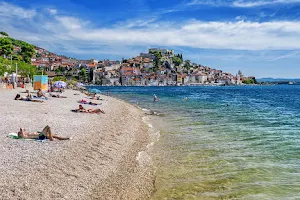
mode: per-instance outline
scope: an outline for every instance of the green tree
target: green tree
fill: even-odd
[[[22,46],[21,47],[22,51],[21,49],[21,55],[23,58],[23,59],[26,63],[30,63],[31,61],[31,59],[35,52],[34,47],[35,46],[25,43],[27,44],[25,44]]]
[[[127,63],[128,60],[123,58],[122,59],[122,63]]]
[[[22,56],[23,60],[27,63],[31,63],[31,59],[35,52],[35,47],[32,45],[20,40],[16,40],[12,38],[8,38],[13,42],[11,43],[15,46],[21,47],[21,52],[18,54]]]
[[[11,38],[0,38],[0,51],[1,55],[5,55],[7,56],[11,55],[11,54],[13,51],[13,45],[11,40],[9,39]]]
[[[184,62],[184,68],[189,69],[191,68],[190,62],[191,61],[187,60],[185,61]]]
[[[29,64],[22,61],[15,61],[15,59],[11,65],[11,61],[2,57],[0,57],[0,75],[3,75],[5,71],[6,72],[10,73],[15,72],[16,72],[16,63],[18,67],[18,74],[22,75],[24,77],[28,77],[28,76],[32,78],[34,74],[35,75],[38,74],[37,70],[35,66]]]
[[[1,31],[0,33],[1,35],[9,37],[9,35],[5,32]]]
[[[0,76],[4,74],[6,72],[10,73],[11,71],[10,62],[9,60],[4,58],[0,56]]]
[[[12,55],[12,60],[21,61],[23,60],[22,56],[15,54]]]
[[[18,63],[18,74],[19,74],[24,77],[27,77],[28,76],[32,78],[34,76],[32,75],[37,75],[37,72],[36,67],[21,61],[16,63]]]
[[[255,78],[247,78],[243,80],[243,83],[246,84],[256,84],[257,82]]]
[[[182,62],[182,60],[178,57],[173,57],[173,64],[174,62],[175,66],[179,66]]]
[[[157,69],[159,68],[162,63],[161,60],[162,56],[161,52],[154,52],[152,53],[155,57],[155,58],[153,62],[154,68]]]
[[[86,81],[87,77],[85,68],[81,68],[80,75],[81,79],[84,81]]]
[[[53,78],[53,82],[58,81],[62,81],[66,82],[67,80],[65,76],[56,76]]]

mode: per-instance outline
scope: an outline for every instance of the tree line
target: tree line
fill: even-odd
[[[12,60],[23,61],[26,63],[31,63],[31,59],[35,52],[35,48],[34,45],[29,44],[23,41],[10,38],[8,34],[4,32],[0,32],[1,35],[6,37],[0,37],[0,55],[6,57],[11,57]],[[18,51],[14,51],[15,46],[16,47],[18,47],[21,49]]]
[[[34,46],[23,41],[14,39],[9,37],[9,35],[5,32],[1,31],[0,34],[3,37],[0,37],[0,76],[3,76],[5,72],[8,72],[10,75],[12,72],[16,72],[16,66],[18,66],[18,74],[24,77],[28,77],[28,75],[31,79],[34,75],[42,73],[38,71],[35,66],[31,65],[31,59],[35,52]],[[20,47],[20,51],[13,52],[15,47]]]

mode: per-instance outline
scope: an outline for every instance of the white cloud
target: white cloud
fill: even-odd
[[[60,17],[55,17],[56,21],[57,19],[58,24],[54,23],[57,25],[62,25],[65,29],[70,30],[83,30],[84,26],[89,22],[84,22],[79,19],[73,17],[65,16],[58,16]]]
[[[188,6],[196,5],[202,5],[221,6],[227,6],[234,7],[249,8],[263,6],[281,4],[290,4],[299,3],[300,1],[300,0],[256,0],[258,1],[250,0],[237,0],[233,1],[223,0],[193,0],[186,5],[190,5]]]
[[[187,5],[189,6],[198,5],[210,5],[214,6],[225,5],[228,3],[218,0],[219,1],[213,0],[194,0],[190,1]]]
[[[53,15],[55,15],[59,12],[55,9],[48,9],[48,12]]]
[[[149,46],[155,46],[186,47],[200,49],[223,49],[246,50],[289,50],[300,49],[300,21],[286,21],[256,22],[244,21],[222,22],[206,22],[194,20],[186,21],[181,23],[165,21],[157,22],[154,18],[127,21],[123,26],[119,23],[113,24],[108,27],[96,27],[96,24],[73,17],[60,15],[44,16],[42,12],[33,19],[23,19],[15,20],[11,15],[3,17],[0,21],[0,27],[5,27],[4,31],[8,32],[12,36],[32,43],[56,52],[100,52],[98,53],[110,52],[116,55],[123,53],[127,55],[130,50],[135,52]],[[15,8],[20,10],[21,8],[14,6]],[[29,11],[22,9],[25,12]]]
[[[148,45],[181,46],[197,48],[228,49],[249,50],[280,49],[284,50],[293,49],[300,49],[300,43],[299,39],[300,29],[300,22],[286,21],[262,22],[264,23],[239,21],[237,22],[213,22],[191,21],[176,25],[168,26],[161,24],[156,24],[141,28],[128,28],[124,27],[104,28],[89,28],[86,23],[74,18],[58,18],[58,24],[55,26],[60,26],[59,31],[64,33],[67,37],[76,40],[90,42],[97,44],[143,45]],[[153,29],[152,26],[161,28]]]
[[[13,5],[5,2],[0,2],[0,16],[5,17],[10,17],[27,18],[33,18],[36,14],[36,10],[32,9],[24,9],[20,7],[16,6]]]
[[[300,53],[299,51],[295,51],[295,52],[290,53],[276,57],[269,60],[267,61],[275,61],[287,58],[289,58],[297,56],[297,58]]]
[[[234,1],[232,5],[235,7],[255,7],[268,5],[277,4],[284,4],[299,3],[300,1],[300,0],[275,0],[269,1],[271,0],[264,1],[258,0],[260,1],[246,1],[241,0],[237,1]]]
[[[120,22],[117,25],[117,27],[129,28],[140,27],[145,27],[151,24],[157,20],[157,18],[150,18],[148,19],[132,19]]]

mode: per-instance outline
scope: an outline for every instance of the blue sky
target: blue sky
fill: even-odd
[[[24,40],[56,53],[83,59],[117,59],[133,57],[151,47],[160,47],[173,49],[178,53],[183,53],[185,59],[235,74],[240,70],[246,75],[260,77],[300,78],[300,0],[172,0],[62,0],[50,0],[46,1],[38,0],[16,0],[4,1],[0,0],[0,30],[8,33],[13,37]]]

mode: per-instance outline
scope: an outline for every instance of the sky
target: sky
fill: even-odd
[[[246,76],[284,78],[300,78],[300,0],[150,0],[18,0],[4,1],[0,0],[0,31],[5,31],[12,37],[23,40],[58,54],[83,59],[108,59],[119,60],[134,57],[143,52],[147,52],[149,48],[156,47],[172,49],[177,53],[182,53],[184,59],[234,74],[241,70]]]

